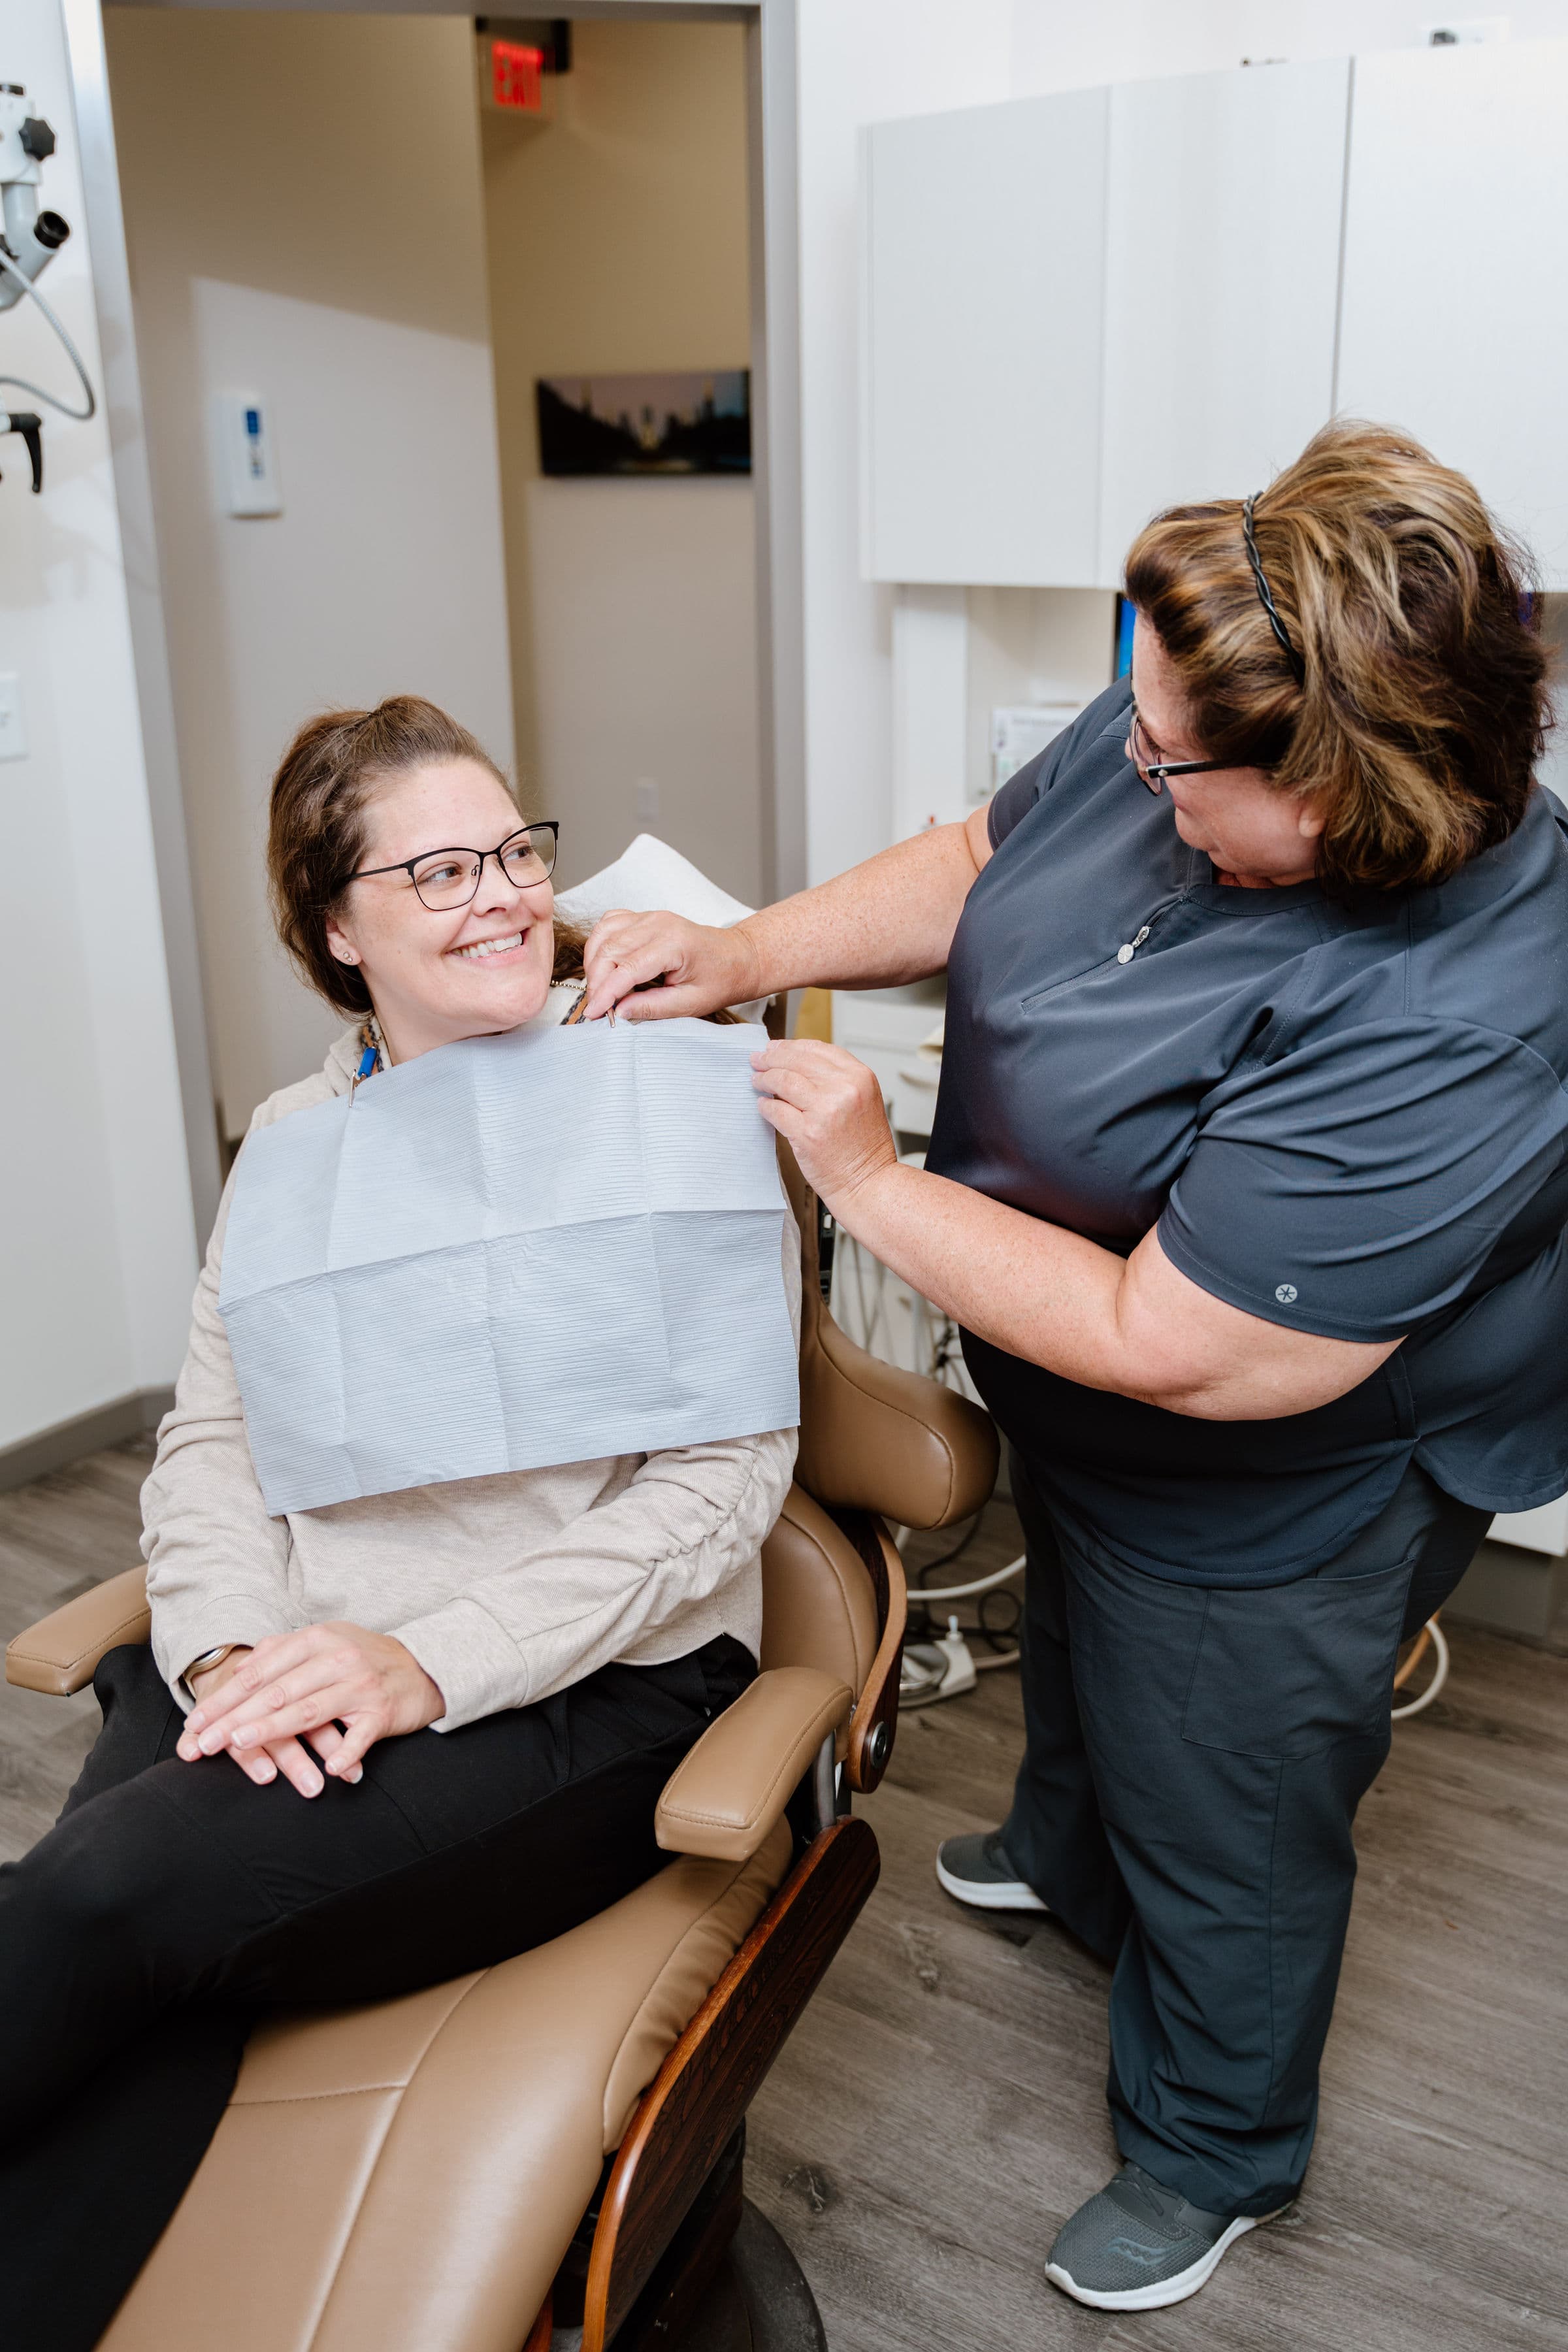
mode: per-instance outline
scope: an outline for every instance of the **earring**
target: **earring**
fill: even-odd
[[[359,959],[352,950],[341,949],[335,951],[339,960],[349,965],[356,964]]]

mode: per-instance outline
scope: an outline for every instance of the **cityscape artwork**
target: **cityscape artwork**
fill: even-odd
[[[751,472],[749,371],[731,370],[656,373],[563,376],[536,382],[541,469],[547,476],[674,476]]]

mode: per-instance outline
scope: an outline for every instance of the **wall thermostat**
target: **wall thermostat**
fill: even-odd
[[[268,517],[282,513],[282,500],[269,407],[265,395],[250,392],[226,392],[216,396],[220,482],[224,512],[235,517]]]

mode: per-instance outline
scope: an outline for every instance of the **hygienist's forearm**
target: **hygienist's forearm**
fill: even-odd
[[[886,1164],[831,1206],[847,1231],[897,1274],[980,1339],[1073,1381],[1204,1420],[1277,1419],[1327,1404],[1369,1377],[1400,1342],[1349,1342],[1277,1325],[1228,1305],[1189,1281],[1164,1255],[1154,1234],[1147,1234],[1127,1260],[1072,1233],[1026,1215],[940,1176]]]
[[[1090,1387],[1121,1391],[1130,1373],[1117,1328],[1117,1296],[1126,1269],[1121,1257],[1071,1233],[1039,1222],[952,1181],[900,1165],[882,1171],[834,1210],[846,1229],[895,1274],[971,1331],[1004,1349]]]
[[[899,985],[944,970],[954,930],[980,865],[970,829],[962,824],[935,827],[891,847],[830,881],[766,908],[735,927],[735,936],[745,940],[755,960],[757,995],[805,986],[859,988]]]

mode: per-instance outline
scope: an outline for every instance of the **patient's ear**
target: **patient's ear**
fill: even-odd
[[[329,949],[334,959],[346,964],[356,965],[361,961],[360,952],[334,917],[328,916],[325,922],[325,935]]]

